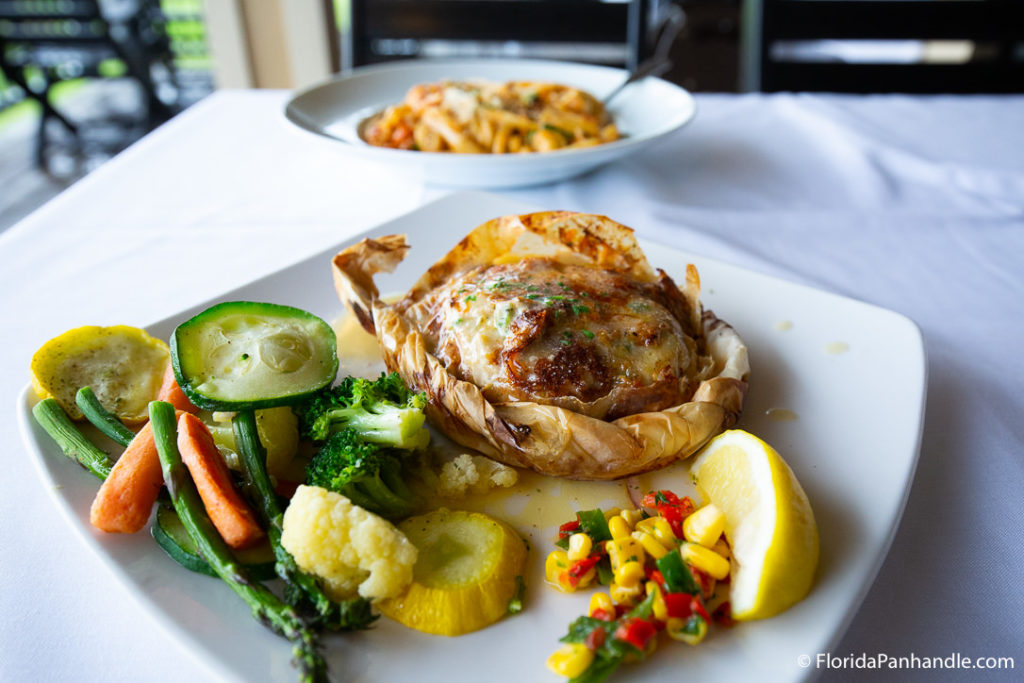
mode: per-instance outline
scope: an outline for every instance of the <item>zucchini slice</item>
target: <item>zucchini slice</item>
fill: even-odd
[[[197,552],[196,547],[173,508],[161,504],[157,511],[156,521],[151,528],[151,532],[158,545],[176,562],[191,571],[213,577],[218,576],[205,560]],[[274,554],[267,542],[255,547],[242,550],[232,551],[238,561],[248,569],[253,579],[261,581],[273,579],[276,575]]]
[[[235,411],[292,404],[332,383],[337,373],[336,336],[331,326],[321,319],[301,309],[275,304],[239,301],[218,304],[200,313],[179,326],[171,336],[171,357],[177,381],[188,398],[200,408],[223,411]]]

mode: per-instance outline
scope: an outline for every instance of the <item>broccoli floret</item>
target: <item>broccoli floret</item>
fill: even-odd
[[[331,435],[313,458],[306,470],[306,483],[340,493],[360,507],[390,519],[396,519],[409,515],[416,508],[415,497],[402,479],[402,463],[395,450],[362,440],[360,433],[353,429],[346,428]]]
[[[356,430],[364,441],[409,450],[425,447],[429,440],[429,433],[424,426],[426,398],[425,394],[411,392],[397,373],[383,374],[376,380],[348,377],[336,386],[319,392],[294,410],[300,418],[300,435],[314,441],[325,441],[334,433],[347,428]]]

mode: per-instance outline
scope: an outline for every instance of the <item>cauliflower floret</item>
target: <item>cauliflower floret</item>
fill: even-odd
[[[418,551],[405,535],[388,521],[355,505],[346,497],[322,488],[302,485],[298,487],[284,515],[281,543],[294,557],[300,569],[323,578],[325,592],[332,598],[340,600],[359,596],[374,600],[398,596],[412,581]]]
[[[518,480],[518,473],[512,468],[482,456],[464,453],[442,465],[438,483],[438,493],[445,498],[460,498],[469,492],[483,493],[492,488],[513,486]]]

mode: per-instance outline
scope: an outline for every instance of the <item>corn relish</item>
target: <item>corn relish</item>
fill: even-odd
[[[713,503],[698,508],[692,499],[663,490],[649,493],[642,500],[642,508],[579,511],[576,519],[561,525],[555,545],[560,548],[549,553],[545,563],[546,582],[562,592],[573,592],[597,585],[607,586],[607,592],[593,592],[587,614],[572,622],[560,648],[547,659],[547,666],[554,672],[579,682],[604,680],[624,662],[641,661],[655,650],[661,632],[671,638],[694,646],[705,638],[710,622],[731,626],[727,589],[718,590],[719,584],[729,581],[730,551],[724,535],[725,516]]]

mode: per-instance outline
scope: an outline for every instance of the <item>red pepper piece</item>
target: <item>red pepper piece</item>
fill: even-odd
[[[648,564],[645,568],[646,577],[648,581],[653,581],[664,590],[665,582],[664,578],[661,572]]]
[[[586,558],[574,562],[567,571],[570,584],[575,587],[584,575],[594,567],[595,567],[602,557],[598,554],[592,554]]]
[[[570,536],[575,532],[579,530],[581,525],[577,519],[563,524],[559,528],[559,537],[562,538]]]
[[[706,622],[710,623],[711,619],[706,610],[700,598],[694,595],[691,600],[691,610],[699,614]]]
[[[693,500],[687,496],[680,500],[679,506],[682,512],[684,518],[696,511],[697,507]]]
[[[685,593],[668,593],[663,596],[666,606],[666,610],[669,617],[674,618],[686,619],[690,617],[693,612],[691,604],[693,596]]]
[[[659,515],[665,519],[669,524],[676,538],[679,539],[683,538],[683,524],[684,516],[681,509],[677,506],[659,506],[658,511]]]
[[[591,651],[595,651],[601,647],[605,641],[606,635],[605,628],[599,627],[591,631],[586,638],[584,643]]]
[[[708,598],[713,594],[715,587],[715,580],[710,575],[695,567],[689,566],[690,572],[701,587],[702,595],[703,597]]]
[[[662,505],[674,506],[679,504],[680,500],[677,495],[670,491],[666,490],[661,490],[654,492],[650,492],[645,495],[642,501],[644,507],[651,508],[657,508]]]
[[[595,619],[603,621],[614,621],[618,616],[616,613],[607,611],[607,610],[600,608],[596,608],[590,616]]]
[[[620,640],[628,643],[632,645],[642,652],[646,652],[648,644],[657,633],[657,629],[653,623],[647,620],[637,617],[633,617],[622,622],[615,632],[615,637]]]
[[[687,496],[681,499],[671,491],[662,490],[646,494],[642,501],[644,507],[655,509],[659,515],[668,522],[676,538],[683,538],[682,524],[684,519],[695,511],[696,507],[692,499]]]

